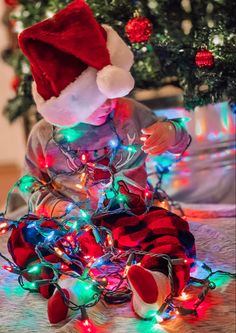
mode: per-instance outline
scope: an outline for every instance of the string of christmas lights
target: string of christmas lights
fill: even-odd
[[[22,194],[30,194],[45,190],[53,191],[52,183],[59,174],[66,174],[55,170],[45,161],[45,166],[55,176],[48,182],[42,182],[29,175],[25,175],[13,186],[8,195],[5,213],[0,215],[0,234],[22,227],[26,228],[31,238],[35,238],[35,252],[37,260],[23,268],[17,265],[0,253],[0,255],[9,265],[2,267],[7,271],[18,275],[18,281],[22,288],[31,291],[37,291],[41,286],[52,285],[60,292],[69,308],[73,310],[80,310],[82,323],[87,328],[91,328],[86,309],[96,304],[101,298],[112,304],[122,303],[130,300],[132,293],[127,282],[126,275],[132,264],[140,264],[141,258],[145,255],[161,258],[167,262],[168,274],[171,286],[171,292],[163,304],[154,315],[156,322],[160,323],[164,320],[172,318],[178,314],[183,315],[197,315],[197,309],[204,300],[209,290],[214,289],[215,285],[210,279],[215,273],[206,264],[202,265],[209,273],[207,278],[202,280],[191,277],[189,282],[201,284],[202,290],[191,309],[175,305],[173,267],[175,265],[187,265],[194,264],[186,258],[172,259],[167,255],[134,250],[123,251],[114,247],[114,242],[111,231],[104,227],[96,225],[96,220],[108,214],[127,213],[131,215],[136,215],[129,206],[126,195],[120,194],[112,164],[120,149],[126,150],[131,154],[141,148],[141,145],[125,146],[116,131],[111,118],[109,123],[116,137],[106,149],[109,163],[104,166],[100,157],[92,161],[86,158],[88,152],[74,152],[70,145],[71,133],[67,132],[62,142],[57,140],[55,129],[52,134],[52,138],[67,159],[67,163],[70,167],[68,173],[70,174],[79,173],[82,188],[86,193],[92,184],[88,180],[96,167],[109,173],[109,186],[102,190],[100,200],[96,209],[91,209],[88,197],[85,201],[76,202],[67,198],[68,204],[63,214],[52,218],[42,214],[38,217],[30,213],[30,198],[28,205],[29,209],[28,213],[16,220],[10,220],[6,218],[10,198],[14,190],[18,189]],[[62,274],[77,280],[84,292],[88,294],[88,301],[82,305],[71,302],[58,284],[59,279]],[[144,193],[145,204],[147,212],[157,197],[162,200],[162,195],[166,195],[161,187],[163,175],[170,169],[157,166],[157,171],[160,176],[158,182],[154,188],[144,188],[124,177],[117,178],[140,188]],[[83,253],[80,242],[80,236],[91,231],[95,242],[101,246],[104,254],[97,258]],[[59,259],[55,264],[45,260],[45,252],[54,255]],[[39,276],[44,270],[50,271],[50,278],[44,279]],[[110,202],[105,206],[106,193],[112,204]],[[70,214],[76,208],[79,213],[75,216]],[[104,178],[99,181],[104,186]],[[232,277],[236,275],[223,272]],[[182,208],[178,207],[183,216]],[[176,207],[175,201],[171,203]]]
[[[171,284],[171,293],[167,298],[155,315],[155,320],[160,323],[177,315],[193,315],[197,316],[197,309],[204,300],[209,290],[215,289],[215,283],[209,279],[217,273],[227,275],[234,279],[236,275],[231,273],[218,270],[213,272],[211,268],[203,262],[201,267],[209,273],[205,279],[199,279],[194,277],[190,277],[189,284],[199,284],[203,287],[194,303],[193,308],[186,308],[175,304],[174,290],[173,265],[185,264],[189,264],[188,259],[172,259],[168,256],[164,254],[158,254],[142,251],[123,251],[112,248],[111,251],[105,254],[106,262],[108,258],[112,266],[110,266],[100,258],[95,259],[89,262],[82,275],[72,272],[65,272],[62,268],[62,264],[53,264],[48,262],[43,259],[42,255],[39,254],[41,262],[34,265],[30,265],[25,269],[21,269],[2,254],[0,253],[1,257],[8,262],[9,266],[3,266],[4,269],[12,273],[19,275],[18,280],[22,288],[31,291],[35,291],[37,287],[49,284],[53,284],[60,292],[69,308],[75,311],[81,310],[81,320],[89,320],[85,309],[94,305],[102,298],[109,303],[114,304],[126,302],[131,299],[131,292],[125,278],[128,270],[132,264],[137,264],[136,258],[146,255],[165,259],[168,263],[168,274]],[[78,305],[70,301],[57,283],[58,279],[61,274],[65,274],[79,280],[86,286],[92,286],[95,296],[91,302],[82,305]],[[28,288],[24,284],[24,273],[33,275],[37,273],[42,266],[51,268],[54,273],[53,279],[47,280],[34,280]],[[107,288],[109,279],[115,276],[120,280],[114,288]],[[102,275],[95,275],[89,271],[98,266],[98,262],[103,268]],[[183,291],[180,297],[184,300],[187,298],[187,293]],[[55,252],[62,258],[64,253],[55,249]],[[67,256],[67,264],[70,260]],[[104,263],[106,268],[104,270]],[[121,260],[127,258],[127,260]]]
[[[88,271],[93,268],[103,264],[103,258],[85,258],[89,260],[87,265],[82,275],[68,273],[64,272],[65,264],[52,264],[44,260],[43,256],[40,253],[39,249],[41,245],[45,250],[46,244],[38,244],[36,248],[38,256],[41,260],[41,264],[32,265],[22,270],[0,253],[0,256],[8,262],[9,266],[2,267],[8,271],[19,275],[18,281],[23,288],[31,291],[37,289],[37,287],[49,284],[53,284],[62,292],[56,282],[61,274],[67,274],[83,281],[89,281],[89,283],[95,283],[97,295],[98,295],[96,302],[89,303],[82,306],[80,305],[73,304],[63,295],[64,298],[70,308],[76,310],[81,310],[82,316],[82,321],[88,320],[86,313],[86,307],[93,306],[102,297],[109,303],[116,303],[130,300],[131,296],[131,292],[127,287],[119,289],[125,279],[125,274],[127,270],[132,264],[136,263],[135,256],[141,256],[145,254],[153,256],[163,257],[168,261],[169,277],[172,282],[172,291],[173,287],[172,265],[187,263],[186,260],[176,259],[172,259],[165,255],[160,254],[158,255],[151,253],[140,251],[125,251],[117,250],[111,247],[109,252],[104,255],[106,260],[110,257],[110,262],[114,263],[118,258],[119,260],[128,256],[128,260],[123,265],[119,263],[117,272],[113,266],[113,272],[111,273],[108,266],[103,272],[103,276],[93,277],[93,281]],[[166,319],[170,318],[176,314],[185,315],[191,314],[196,315],[196,311],[198,307],[204,300],[208,291],[215,288],[215,284],[208,279],[218,272],[213,272],[207,264],[203,264],[203,268],[207,270],[209,274],[207,278],[203,280],[190,277],[190,283],[199,283],[203,285],[203,289],[198,296],[193,309],[186,309],[183,307],[175,306],[173,302],[173,295],[167,298],[165,302],[157,312],[156,319],[159,323]],[[54,273],[54,277],[49,280],[37,280],[32,282],[28,288],[24,286],[23,278],[24,272],[33,275],[39,271],[41,265],[51,268]],[[58,248],[49,247],[53,253],[53,251],[68,264],[73,263],[73,259],[70,259],[68,255]],[[113,277],[115,274],[120,280],[115,289],[110,290],[103,287],[107,285],[108,277]],[[1,220],[0,229],[9,230],[16,225],[17,221],[11,221],[7,220],[2,217]],[[236,275],[220,271],[221,273],[230,275],[232,278]],[[28,224],[32,223],[31,219]],[[104,283],[100,284],[99,280]],[[124,274],[120,274],[123,270]]]

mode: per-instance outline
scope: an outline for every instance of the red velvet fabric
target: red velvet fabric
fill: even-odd
[[[112,230],[115,243],[115,247],[123,250],[134,249],[161,254],[166,254],[173,258],[185,258],[189,257],[194,258],[196,254],[194,238],[189,229],[189,226],[187,222],[176,215],[162,208],[153,208],[149,212],[143,215],[135,216],[130,216],[127,214],[118,215],[105,218],[99,221],[99,224]],[[187,263],[173,266],[174,269],[175,287],[176,296],[180,294],[182,290],[185,286],[190,276],[190,267]],[[168,273],[167,264],[166,260],[145,255],[141,261],[142,266],[148,269],[159,271],[167,275]]]
[[[33,261],[38,259],[36,258],[38,258],[35,252],[34,247],[33,245],[25,241],[24,235],[23,234],[23,230],[26,226],[26,224],[25,223],[21,223],[18,227],[18,228],[13,229],[10,237],[8,241],[8,248],[9,252],[11,255],[14,262],[22,269],[26,267],[28,263]]]
[[[158,288],[155,280],[152,275],[141,267],[137,266],[133,266],[129,269],[128,274],[128,278],[132,285],[133,285],[139,296],[144,302],[148,304],[152,304],[156,302],[158,298]]]
[[[66,7],[57,13],[51,18],[38,23],[24,30],[19,36],[19,45],[23,52],[27,57],[30,63],[33,76],[37,86],[38,93],[46,100],[54,96],[58,97],[61,91],[67,87],[72,82],[89,66],[99,70],[110,64],[110,57],[106,45],[106,32],[95,19],[92,12],[84,0],[75,0]]]
[[[55,324],[65,319],[66,319],[68,311],[68,306],[66,305],[64,300],[60,292],[57,290],[53,296],[49,299],[48,304],[48,317],[49,321],[51,324]],[[62,289],[62,290],[65,294],[68,299],[69,297],[69,293],[66,289]]]
[[[134,249],[156,253],[166,254],[173,258],[185,258],[187,257],[194,258],[196,254],[194,238],[189,230],[189,226],[187,222],[176,215],[163,209],[153,207],[148,213],[137,216],[131,216],[125,213],[116,215],[112,215],[105,218],[94,221],[94,223],[112,230],[115,243],[115,247],[119,248],[123,250]],[[17,229],[13,230],[12,234],[9,240],[9,251],[12,255],[14,261],[23,269],[28,264],[38,260],[34,250],[34,246],[26,242],[22,230],[25,225],[23,221]],[[83,256],[87,255],[99,257],[103,254],[102,248],[96,243],[91,232],[88,232],[78,238],[82,252],[81,258],[77,258],[83,261]],[[175,289],[178,296],[189,280],[190,268],[189,264],[174,265]],[[165,274],[168,273],[166,261],[146,255],[142,258],[141,263],[143,267],[153,270],[161,271]],[[39,290],[44,297],[48,298],[51,294],[51,290],[46,287]],[[51,255],[44,258],[51,262],[56,262],[60,260],[57,256]],[[53,222],[46,222],[44,226],[53,228]],[[50,278],[50,272],[44,272],[45,274],[40,278]]]
[[[35,251],[35,247],[32,243],[27,242],[24,234],[24,229],[29,223],[22,221],[17,228],[13,229],[8,241],[8,250],[11,255],[13,260],[21,269],[25,269],[29,265],[40,261]],[[51,269],[43,268],[39,274],[34,274],[33,276],[28,274],[24,274],[24,278],[30,281],[45,279],[50,279],[53,277],[53,273]],[[39,287],[39,291],[43,297],[48,298],[52,295],[54,289],[50,285],[47,285]],[[57,263],[61,261],[56,255],[52,254],[48,254],[44,256],[45,261],[46,260],[53,263]],[[58,225],[51,221],[47,221],[43,223],[42,222],[41,227],[56,229]],[[29,216],[28,218],[30,221],[39,219],[35,216]]]
[[[8,250],[12,257],[14,262],[22,269],[26,268],[28,264],[38,260],[38,257],[35,251],[35,247],[31,242],[27,242],[24,234],[24,230],[29,224],[26,217],[25,219],[25,223],[23,219],[18,227],[13,229],[8,241]],[[56,229],[58,224],[52,221],[46,221],[41,224],[41,227]],[[59,261],[57,256],[49,254],[44,258],[52,262],[57,262]],[[35,216],[28,216],[28,220],[33,221],[39,218]]]

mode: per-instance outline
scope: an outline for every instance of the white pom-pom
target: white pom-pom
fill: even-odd
[[[134,80],[131,74],[127,71],[119,67],[108,65],[109,66],[105,66],[102,70],[97,73],[97,85],[100,91],[108,98],[114,98],[126,96],[134,87]]]

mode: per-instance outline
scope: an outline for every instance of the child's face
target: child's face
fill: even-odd
[[[92,125],[99,126],[105,123],[109,114],[110,114],[115,107],[116,101],[115,99],[107,99],[106,101],[87,118],[82,122]]]

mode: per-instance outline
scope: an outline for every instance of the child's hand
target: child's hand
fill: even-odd
[[[173,125],[171,121],[166,121],[164,122],[157,122],[155,123],[149,127],[141,130],[144,135],[144,136],[148,138],[144,140],[143,139],[144,143],[141,149],[146,153],[148,154],[155,155],[159,155],[163,153],[176,144],[176,130],[174,124]]]

